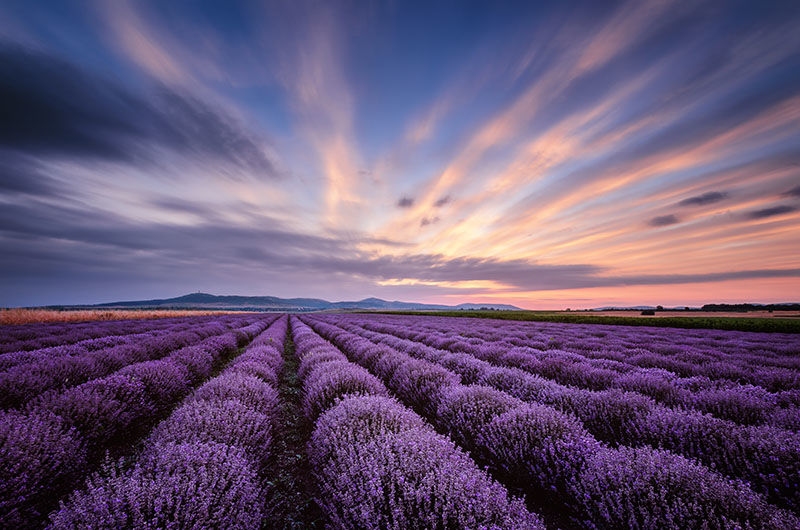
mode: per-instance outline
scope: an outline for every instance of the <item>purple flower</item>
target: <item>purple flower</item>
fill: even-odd
[[[157,447],[139,464],[127,472],[112,468],[92,478],[85,489],[76,491],[51,517],[50,528],[220,528],[259,529],[262,516],[262,494],[257,474],[249,459],[242,450],[222,444],[210,443],[165,443]]]

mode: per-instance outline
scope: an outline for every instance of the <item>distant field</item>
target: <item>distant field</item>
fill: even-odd
[[[103,320],[142,319],[193,316],[202,316],[220,314],[229,314],[234,312],[228,311],[188,310],[83,310],[67,311],[44,309],[27,309],[14,308],[0,310],[0,325],[11,325],[42,322],[69,322]]]
[[[796,310],[778,313],[759,312],[736,313],[657,311],[655,316],[643,316],[637,311],[573,312],[521,311],[376,311],[370,313],[441,316],[525,321],[642,326],[669,327],[691,329],[711,329],[760,332],[800,333],[800,316]]]

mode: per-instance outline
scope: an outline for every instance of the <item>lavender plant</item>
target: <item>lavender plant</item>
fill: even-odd
[[[362,368],[342,360],[332,360],[315,352],[331,350],[331,346],[298,320],[292,320],[293,336],[302,360],[315,366],[306,369],[304,385],[334,404],[318,418],[308,449],[321,492],[318,501],[330,518],[334,527],[346,529],[461,528],[543,528],[540,519],[527,511],[521,502],[510,498],[506,490],[481,471],[469,457],[436,432],[418,416],[387,396],[385,387]],[[333,377],[324,377],[330,367]],[[353,395],[353,380],[358,393]],[[330,390],[321,390],[326,384]]]

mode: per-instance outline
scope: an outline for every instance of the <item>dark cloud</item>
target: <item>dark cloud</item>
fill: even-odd
[[[28,201],[15,204],[6,204],[0,211],[0,231],[26,238],[41,238],[43,245],[45,240],[59,240],[108,247],[106,251],[146,251],[171,256],[180,256],[182,260],[190,261],[235,248],[249,246],[264,246],[288,254],[304,251],[326,253],[344,252],[344,240],[320,236],[296,233],[285,229],[278,221],[265,215],[251,217],[251,226],[230,225],[218,222],[213,218],[194,226],[134,222],[120,217],[111,212],[77,207],[52,205],[37,201]],[[196,213],[203,215],[204,208],[198,205]]]
[[[728,193],[712,191],[713,192],[708,192],[701,195],[688,198],[683,200],[678,203],[678,206],[699,206],[716,203],[723,200],[728,197]]]
[[[0,147],[42,159],[57,157],[96,159],[120,162],[157,162],[160,151],[164,150],[254,173],[259,177],[273,177],[277,175],[274,165],[262,150],[262,140],[225,114],[223,110],[188,94],[163,86],[156,87],[150,94],[137,95],[120,84],[90,73],[64,60],[16,46],[0,44],[0,141]]]
[[[792,197],[800,197],[800,185],[799,185],[787,191],[782,194],[783,196]]]
[[[428,217],[423,218],[420,223],[420,226],[423,227],[433,224],[434,224],[440,221],[440,218],[437,216],[435,216],[430,218]]]
[[[401,208],[408,208],[412,207],[414,203],[414,199],[409,197],[404,196],[399,199],[397,203],[397,206]]]
[[[170,124],[164,128],[165,137],[175,150],[201,158],[211,155],[219,159],[232,163],[235,167],[257,172],[259,177],[275,177],[277,172],[273,164],[264,153],[260,145],[261,141],[253,134],[239,127],[237,123],[223,114],[220,109],[213,108],[206,103],[188,94],[180,94],[165,87],[159,89],[160,118]]]
[[[669,226],[670,225],[679,223],[680,221],[673,213],[668,215],[658,216],[651,219],[648,222],[649,225],[655,227]]]
[[[443,206],[449,203],[452,199],[450,195],[446,195],[437,200],[434,204],[434,206],[438,208]]]
[[[735,280],[792,277],[800,277],[800,269],[764,269],[760,270],[750,270],[689,274],[624,276],[616,277],[597,277],[598,286],[646,285],[662,285],[715,282]]]
[[[767,218],[793,212],[797,210],[797,207],[786,205],[777,206],[753,211],[746,213],[747,218],[754,220]]]
[[[124,148],[125,142],[146,135],[141,128],[141,118],[137,117],[138,102],[118,87],[89,75],[67,62],[15,46],[3,45],[0,49],[0,113],[4,117],[0,122],[0,145],[34,155],[47,154],[89,156],[98,158],[129,159],[129,150]],[[145,104],[145,115],[152,111]]]
[[[567,285],[588,285],[591,281],[591,277],[603,271],[602,267],[581,264],[575,265],[543,265],[524,260],[507,260],[472,258],[447,258],[437,255],[416,255],[400,257],[383,257],[366,265],[375,273],[385,279],[396,278],[411,278],[427,281],[494,281],[511,285],[523,289],[540,289],[563,288]]]
[[[266,216],[246,225],[230,225],[210,217],[195,225],[173,225],[151,222],[133,222],[110,212],[77,207],[47,205],[35,199],[23,199],[0,210],[0,304],[25,303],[23,285],[40,297],[43,278],[58,289],[59,296],[84,296],[81,285],[95,290],[100,284],[121,293],[121,286],[141,285],[188,289],[212,285],[248,290],[254,285],[309,285],[320,278],[369,287],[382,280],[411,279],[427,282],[494,281],[509,286],[508,290],[553,290],[577,288],[656,284],[671,284],[779,277],[800,277],[800,270],[753,270],[696,274],[612,276],[606,268],[590,264],[547,265],[521,259],[513,260],[469,258],[453,258],[432,254],[377,256],[357,249],[369,238],[313,235],[297,232]]]

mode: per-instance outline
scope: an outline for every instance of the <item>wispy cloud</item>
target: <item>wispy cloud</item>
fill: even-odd
[[[492,148],[512,141],[530,122],[549,109],[548,105],[555,95],[566,89],[579,78],[601,68],[628,48],[656,21],[663,23],[664,18],[659,16],[669,7],[669,2],[633,3],[621,6],[600,29],[593,28],[589,30],[589,36],[575,42],[570,49],[562,50],[554,62],[555,66],[536,78],[511,104],[502,108],[477,129],[464,144],[460,152],[445,169],[427,185],[424,195],[418,200],[418,208],[411,212],[411,216],[418,217],[440,196],[446,194],[461,182]],[[567,25],[561,38],[575,38],[578,29]]]
[[[363,166],[355,138],[353,98],[343,63],[344,30],[342,18],[332,7],[301,3],[293,7],[285,6],[282,14],[292,25],[292,31],[276,36],[287,40],[276,43],[289,51],[280,63],[280,78],[291,95],[301,129],[318,161],[324,183],[324,219],[329,228],[356,226],[366,201],[362,195],[360,170]],[[269,42],[275,43],[275,37],[267,36]]]
[[[160,41],[162,36],[151,29],[134,6],[126,0],[120,0],[116,2],[99,4],[103,9],[111,30],[109,37],[115,40],[120,50],[131,60],[161,81],[170,84],[184,83],[192,77],[190,73],[185,70],[180,60],[174,57]]]

